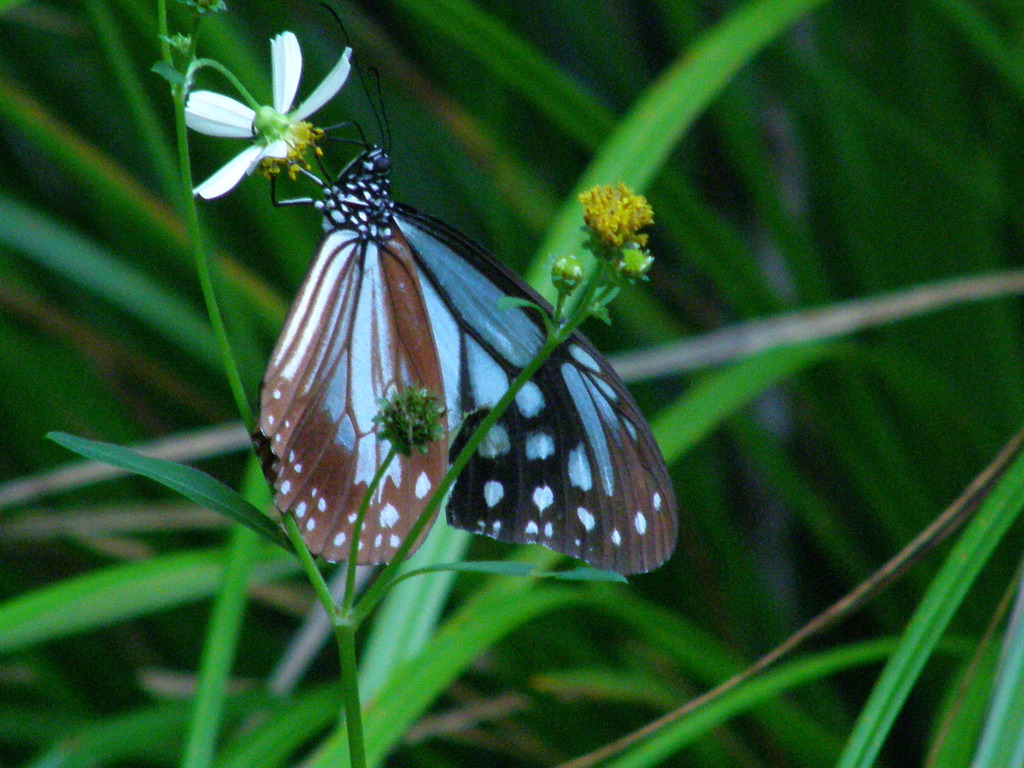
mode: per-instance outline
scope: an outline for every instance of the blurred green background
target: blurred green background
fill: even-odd
[[[625,291],[612,307],[614,323],[584,329],[613,358],[760,318],[1020,268],[1024,228],[1024,5],[1006,0],[764,0],[760,2],[387,0],[334,3],[370,88],[351,83],[316,119],[322,125],[355,119],[372,142],[391,135],[394,197],[467,232],[522,275],[537,276],[551,255],[579,247],[577,185],[622,180],[647,194],[655,210],[651,280]],[[0,5],[0,765],[174,765],[196,737],[190,706],[229,540],[226,522],[139,478],[101,479],[43,436],[53,429],[126,445],[172,440],[168,452],[239,488],[248,452],[207,323],[183,222],[168,84],[149,70],[159,57],[154,3],[89,0]],[[1016,432],[1024,413],[1019,274],[996,299],[945,306],[819,344],[783,347],[713,365],[629,378],[666,452],[680,503],[679,549],[664,568],[623,585],[563,585],[476,576],[431,579],[379,617],[365,648],[370,752],[394,766],[556,765],[636,729],[741,669],[866,577],[937,516]],[[948,544],[765,683],[679,730],[659,750],[628,752],[622,765],[822,766],[883,764],[964,766],[974,754],[1004,637],[1002,619],[1020,558],[1019,493],[1011,488],[969,576],[951,574]],[[334,746],[336,656],[329,644],[304,674],[281,683],[311,592],[289,562],[266,548],[255,551],[249,590],[237,642],[208,765],[327,764]],[[225,198],[199,206],[205,237],[220,265],[219,294],[251,401],[270,348],[322,230],[314,210],[273,208],[265,182],[254,176]],[[302,98],[338,58],[346,33],[316,2],[234,2],[202,28],[199,51],[229,66],[261,98],[268,99],[269,37],[290,28],[307,57]],[[926,593],[956,614],[907,665],[914,691],[887,716],[863,709],[886,658],[903,632],[918,626]],[[193,174],[200,181],[233,154],[224,143],[193,136]],[[470,558],[524,556],[488,540],[471,541]],[[373,117],[378,71],[386,132]],[[205,71],[199,86],[226,91],[224,82]]]

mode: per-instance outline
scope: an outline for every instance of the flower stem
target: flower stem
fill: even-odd
[[[293,515],[286,513],[283,517],[284,527],[303,568],[316,594],[332,624],[337,624],[338,610],[335,604],[329,588],[307,547]]]
[[[352,768],[365,768],[366,761],[356,658],[355,640],[356,624],[346,621],[336,624],[336,635],[338,644],[346,728],[347,730],[350,764]]]
[[[184,107],[186,97],[185,84],[178,84],[171,87],[174,106],[178,161],[182,184],[181,209],[188,233],[204,302],[232,394],[239,412],[247,429],[251,430],[254,423],[253,414],[244,390],[216,296],[215,285],[216,273],[205,248],[194,197],[192,192],[193,184]],[[169,47],[162,41],[162,56],[167,66],[174,66]],[[166,34],[166,11],[161,0],[161,33]],[[195,38],[193,34],[193,53]]]
[[[384,460],[378,468],[363,497],[351,533],[350,556],[347,564],[346,583],[342,607],[342,616],[350,617],[354,600],[356,570],[361,532],[364,519],[371,500],[376,490],[396,456],[396,450],[392,446]]]
[[[339,609],[335,604],[329,588],[304,542],[296,520],[289,513],[284,520],[285,528],[310,582],[333,627],[339,652],[340,681],[342,692],[344,721],[347,731],[351,768],[365,768],[366,764],[361,705],[358,684],[358,669],[355,648],[355,634],[359,625],[350,609]],[[346,586],[348,595],[353,588],[350,583]],[[348,575],[354,574],[354,567],[350,567]]]

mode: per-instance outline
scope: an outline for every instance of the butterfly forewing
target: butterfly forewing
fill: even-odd
[[[663,563],[674,549],[677,533],[674,493],[662,457],[637,406],[617,375],[588,341],[577,332],[545,362],[488,435],[458,479],[447,507],[447,519],[453,526],[508,542],[539,543],[602,568],[627,573],[648,571]],[[443,223],[398,205],[396,220],[409,241],[421,270],[427,310],[438,345],[450,414],[470,414],[450,455],[455,456],[483,410],[493,405],[544,342],[544,327],[535,312],[498,303],[504,295],[528,299],[550,309],[543,299],[478,246]]]
[[[409,386],[423,387],[442,397],[443,386],[437,352],[430,335],[416,266],[402,234],[396,230],[378,239],[364,237],[360,230],[333,229],[327,233],[286,321],[261,387],[259,424],[254,436],[266,475],[274,487],[276,507],[295,515],[310,551],[332,561],[348,559],[357,511],[373,476],[389,451],[389,444],[377,436],[373,420],[382,397]],[[360,564],[389,561],[447,468],[445,440],[409,457],[396,456],[368,507],[358,546]]]

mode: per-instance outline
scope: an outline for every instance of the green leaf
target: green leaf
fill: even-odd
[[[995,685],[989,710],[973,764],[973,768],[1021,768],[1024,764],[1024,583],[1018,581],[1015,605],[1004,639],[999,667],[994,678]]]
[[[399,580],[426,573],[445,571],[480,573],[513,577],[525,577],[548,578],[570,581],[605,582],[627,583],[627,578],[613,571],[605,571],[583,566],[561,571],[553,571],[540,568],[528,563],[513,561],[467,561],[435,564],[415,569],[403,574]]]
[[[375,616],[366,633],[359,659],[360,687],[361,694],[368,699],[372,698],[396,667],[418,653],[433,635],[448,602],[457,575],[452,572],[439,572],[393,586],[375,612]],[[412,568],[440,561],[451,561],[463,556],[472,538],[468,532],[455,529],[443,523],[436,523],[423,543],[403,567]]]
[[[637,743],[616,759],[600,763],[607,768],[647,768],[664,765],[666,760],[678,753],[683,747],[709,735],[733,719],[770,704],[786,693],[844,671],[859,669],[876,663],[892,652],[891,640],[874,640],[845,646],[795,660],[760,675],[660,729],[648,738]]]
[[[90,440],[59,432],[50,432],[47,437],[66,448],[85,457],[111,464],[132,473],[149,478],[181,494],[195,502],[251,529],[270,541],[290,551],[291,546],[279,525],[233,490],[214,478],[194,468],[168,461],[144,456],[122,447]]]
[[[173,85],[179,85],[184,84],[185,80],[184,75],[163,61],[158,61],[151,69],[152,72],[163,78]]]
[[[652,430],[667,461],[670,465],[727,419],[752,403],[767,391],[802,371],[836,355],[843,348],[835,344],[809,344],[801,346],[773,349],[706,376],[674,404],[660,412],[652,422]]]
[[[225,553],[219,550],[181,553],[153,558],[145,561],[95,570],[84,575],[66,579],[12,599],[0,605],[0,653],[11,652],[51,640],[67,637],[179,606],[213,594],[221,586],[225,564]],[[254,580],[265,581],[296,572],[298,566],[294,557],[271,549],[256,566]]]
[[[918,677],[974,581],[1024,506],[1024,456],[1018,455],[1014,462],[984,500],[951,551],[938,574],[932,582],[907,627],[895,652],[883,671],[859,717],[839,764],[840,768],[869,768],[873,766],[893,724]]]
[[[626,577],[616,572],[581,566],[563,571],[551,571],[538,574],[540,576],[569,581],[602,582],[628,583]]]
[[[154,330],[198,360],[212,367],[220,367],[220,357],[206,318],[186,301],[169,285],[156,280],[126,258],[116,255],[62,221],[7,195],[0,194],[0,245],[69,282],[85,293],[99,297]]]
[[[496,303],[498,309],[502,310],[514,308],[521,308],[534,310],[542,314],[547,314],[541,306],[535,302],[528,299],[512,296],[505,295],[500,297]]]
[[[420,653],[395,670],[365,711],[364,727],[369,764],[379,764],[435,699],[484,652],[504,636],[542,614],[586,601],[586,590],[571,589],[546,583],[528,583],[530,588],[524,589],[522,581],[495,577],[474,594],[446,620]],[[344,734],[335,732],[307,763],[313,768],[343,764]],[[561,556],[538,547],[523,555],[535,567],[547,568]]]

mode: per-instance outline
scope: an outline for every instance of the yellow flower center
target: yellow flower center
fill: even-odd
[[[653,210],[644,196],[635,194],[620,181],[616,186],[598,185],[580,194],[579,199],[584,207],[584,221],[597,235],[601,241],[614,248],[620,248],[628,244],[641,248],[646,245],[648,235],[639,233],[639,230],[653,223]]]
[[[264,176],[276,175],[283,169],[287,170],[290,177],[294,180],[301,166],[311,171],[311,165],[305,154],[307,149],[311,150],[317,157],[322,156],[322,150],[316,145],[324,136],[324,131],[305,121],[299,122],[289,122],[286,129],[277,134],[278,138],[282,139],[289,148],[288,154],[282,158],[264,158],[261,162],[259,167]]]

